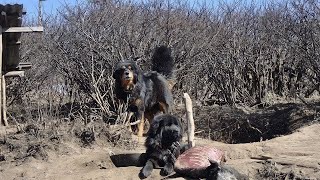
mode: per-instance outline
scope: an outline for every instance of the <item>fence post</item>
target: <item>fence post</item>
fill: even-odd
[[[3,119],[2,113],[3,107],[2,99],[3,97],[2,80],[2,69],[3,53],[3,35],[2,28],[0,25],[0,69],[1,67],[0,74],[0,85],[1,83],[0,90],[0,106],[1,104],[0,111],[0,126],[4,125],[2,123],[4,122]]]

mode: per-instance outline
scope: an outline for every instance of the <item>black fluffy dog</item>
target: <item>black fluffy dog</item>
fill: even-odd
[[[174,162],[175,164],[176,159],[180,154],[180,144],[182,139],[183,129],[180,120],[176,117],[172,115],[164,114],[156,116],[153,120],[150,128],[148,134],[145,144],[147,150],[146,151],[147,159],[146,163],[139,174],[140,178],[145,178],[149,176],[154,168],[154,167],[159,166],[163,167],[160,173],[164,176],[168,175],[173,172]]]
[[[173,61],[170,49],[164,46],[156,48],[152,58],[152,71],[143,73],[135,61],[129,60],[119,62],[116,66],[113,75],[115,79],[115,93],[118,99],[124,102],[129,102],[129,112],[128,120],[130,121],[132,115],[134,114],[138,122],[140,122],[138,129],[138,136],[142,136],[144,131],[144,119],[152,120],[154,116],[160,112],[167,113],[171,113],[173,101],[172,94],[168,79],[173,77]]]

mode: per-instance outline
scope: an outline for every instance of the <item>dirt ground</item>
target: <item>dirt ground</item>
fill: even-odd
[[[93,145],[84,147],[76,140],[71,140],[54,133],[47,136],[37,135],[36,128],[28,132],[16,134],[5,137],[1,137],[0,144],[0,179],[10,180],[11,179],[19,180],[32,179],[121,179],[126,179],[131,180],[139,179],[138,174],[141,168],[133,166],[116,168],[110,158],[110,154],[140,153],[144,152],[143,144],[137,144],[135,149],[113,146],[98,137]],[[312,123],[307,123],[302,127],[298,128],[289,134],[276,137],[269,140],[264,140],[260,142],[231,144],[224,143],[198,137],[196,139],[196,145],[210,145],[225,151],[227,158],[226,164],[232,166],[240,172],[247,175],[252,179],[320,179],[320,123],[316,122]],[[156,169],[148,179],[183,179],[185,178],[172,176],[167,178],[159,176],[160,170]]]

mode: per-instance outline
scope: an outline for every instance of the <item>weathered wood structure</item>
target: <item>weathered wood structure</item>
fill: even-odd
[[[25,13],[23,10],[23,4],[12,4],[0,5],[0,66],[2,70],[0,73],[0,106],[1,104],[0,111],[0,126],[8,126],[7,118],[6,113],[6,85],[5,80],[9,77],[20,77],[24,76],[24,70],[31,68],[31,63],[20,62],[20,56],[19,51],[21,42],[20,41],[21,33],[30,32],[42,32],[44,27],[21,27],[22,23],[22,17]]]

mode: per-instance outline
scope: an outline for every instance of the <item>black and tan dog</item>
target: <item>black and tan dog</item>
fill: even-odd
[[[183,130],[180,120],[175,116],[167,114],[162,114],[154,117],[149,130],[147,138],[145,142],[146,152],[146,161],[144,165],[139,174],[139,178],[145,178],[149,176],[152,172],[154,168],[158,166],[163,167],[160,173],[162,176],[166,176],[172,173],[174,169],[174,164],[181,151],[181,144],[180,146],[182,140]]]
[[[116,66],[113,75],[115,79],[115,93],[118,99],[124,102],[129,102],[129,112],[128,120],[130,121],[132,115],[134,114],[139,123],[138,130],[138,136],[142,136],[144,132],[144,123],[145,119],[151,121],[155,115],[161,112],[164,113],[171,113],[172,110],[173,100],[171,89],[172,89],[173,69],[174,64],[170,49],[165,46],[161,46],[156,48],[152,58],[152,71],[148,72],[143,72],[134,60],[120,61]]]

